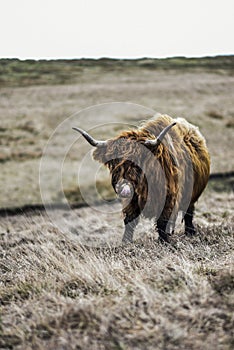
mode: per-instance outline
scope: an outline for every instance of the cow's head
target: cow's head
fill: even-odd
[[[149,139],[144,137],[137,137],[137,131],[132,133],[131,137],[129,137],[128,133],[123,133],[118,137],[104,141],[100,141],[95,139],[82,129],[74,127],[73,129],[79,132],[95,149],[93,153],[93,158],[105,165],[109,168],[112,178],[112,185],[115,191],[120,198],[131,198],[137,194],[142,194],[142,191],[147,191],[147,182],[146,178],[147,166],[149,158],[153,157],[153,153],[148,150],[156,150],[164,138],[167,133],[176,123],[174,122],[163,129],[160,133],[157,138],[153,138]]]

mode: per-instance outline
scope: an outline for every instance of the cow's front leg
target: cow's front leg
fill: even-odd
[[[156,221],[156,225],[159,236],[159,240],[162,242],[170,242],[170,233],[168,233],[166,229],[167,229],[168,221],[169,220],[160,218]]]
[[[126,216],[124,220],[125,227],[124,234],[122,240],[123,243],[132,243],[133,241],[133,236],[134,230],[137,225],[139,221],[139,216],[135,217],[132,217]]]
[[[124,234],[122,240],[123,243],[132,243],[133,241],[133,236],[134,230],[137,225],[139,221],[139,217],[141,213],[140,206],[139,208],[138,202],[138,198],[136,194],[134,192],[131,202],[127,204],[123,201],[122,202],[124,221],[125,227]]]

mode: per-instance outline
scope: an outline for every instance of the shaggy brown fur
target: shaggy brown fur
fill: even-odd
[[[154,217],[160,238],[165,241],[169,241],[169,223],[173,228],[179,209],[184,211],[185,230],[186,234],[193,234],[195,230],[192,222],[194,205],[205,188],[208,181],[210,170],[210,160],[205,140],[196,127],[181,118],[173,119],[166,115],[161,115],[146,122],[137,129],[123,132],[114,139],[110,139],[104,147],[96,147],[93,154],[94,159],[104,164],[109,168],[112,178],[112,185],[117,193],[117,184],[128,183],[132,190],[132,196],[130,200],[126,198],[122,199],[125,226],[124,241],[132,241],[133,233],[140,214],[150,218]],[[176,121],[176,123],[158,146],[144,145],[146,139],[154,139],[166,126]]]

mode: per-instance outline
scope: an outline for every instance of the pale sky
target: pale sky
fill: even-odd
[[[10,58],[14,57],[23,59],[28,58],[79,58],[83,57],[98,58],[102,57],[125,58],[185,56],[189,57],[224,54],[234,54],[234,0],[144,0],[140,1],[134,0],[68,0],[64,1],[54,0],[0,0],[0,58]]]

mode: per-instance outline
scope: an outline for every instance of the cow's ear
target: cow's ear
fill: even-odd
[[[161,143],[168,132],[175,124],[176,126],[176,122],[173,122],[173,123],[169,125],[162,130],[157,138],[153,139],[148,139],[144,141],[144,145],[148,147],[149,148],[156,148]]]

